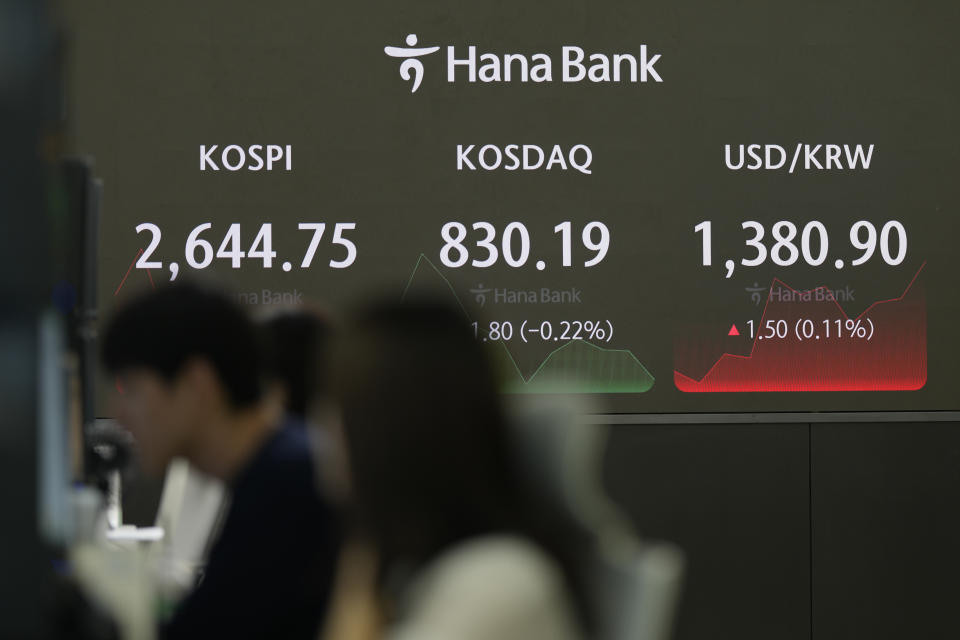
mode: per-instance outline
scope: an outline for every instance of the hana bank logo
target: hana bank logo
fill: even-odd
[[[505,53],[485,51],[472,44],[459,49],[454,45],[446,46],[446,76],[448,82],[465,81],[471,83],[551,83],[557,81],[564,83],[662,83],[663,79],[656,66],[663,56],[653,51],[645,44],[640,44],[635,52],[592,52],[575,45],[564,45],[551,54],[543,51],[535,53]],[[416,92],[420,86],[425,72],[422,58],[438,52],[441,46],[418,47],[418,36],[413,33],[406,35],[405,46],[385,46],[384,51],[388,57],[401,59],[399,70],[401,78],[412,83],[411,92]]]
[[[474,300],[480,307],[484,307],[486,302],[486,294],[492,290],[489,288],[484,288],[484,286],[481,282],[476,288],[470,289],[470,293],[474,294]]]
[[[404,59],[400,66],[399,73],[403,80],[414,81],[410,92],[416,92],[420,85],[424,74],[424,65],[417,58],[434,53],[439,50],[439,46],[417,48],[418,39],[416,34],[408,34],[405,41],[408,47],[400,47],[388,46],[384,48],[385,53],[391,57]]]

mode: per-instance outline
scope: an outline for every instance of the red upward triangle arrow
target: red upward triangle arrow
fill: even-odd
[[[739,336],[740,334],[735,324],[732,324],[730,329],[728,332],[728,336]]]

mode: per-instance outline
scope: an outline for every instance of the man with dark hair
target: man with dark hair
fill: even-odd
[[[184,599],[163,631],[163,638],[224,637],[315,638],[325,612],[334,570],[338,538],[332,510],[320,499],[305,429],[284,414],[280,400],[263,394],[261,377],[267,359],[260,335],[251,320],[227,296],[192,284],[177,284],[146,294],[120,310],[107,327],[103,339],[103,361],[117,379],[116,417],[135,437],[145,470],[160,473],[173,457],[182,457],[201,471],[226,482],[232,492],[232,500],[220,534],[211,551],[202,583]]]

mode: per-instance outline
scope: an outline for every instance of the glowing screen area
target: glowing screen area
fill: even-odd
[[[137,290],[197,274],[219,278],[250,307],[316,301],[336,309],[369,294],[409,296],[431,291],[462,307],[478,340],[488,345],[509,393],[579,393],[600,396],[610,411],[631,413],[960,410],[956,387],[960,319],[958,192],[958,11],[945,1],[918,7],[908,1],[776,7],[763,3],[649,3],[623,0],[605,3],[557,2],[535,8],[497,1],[452,9],[443,2],[279,6],[250,2],[209,2],[144,9],[112,0],[78,14],[71,78],[75,147],[94,156],[104,187],[99,288],[102,315]]]

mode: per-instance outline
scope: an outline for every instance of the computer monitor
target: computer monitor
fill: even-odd
[[[47,310],[41,315],[37,329],[39,382],[38,427],[38,506],[40,530],[47,540],[55,544],[66,544],[75,533],[70,500],[71,484],[81,479],[88,465],[86,458],[95,455],[86,448],[86,431],[93,424],[96,368],[96,350],[94,324],[96,313],[96,271],[101,183],[93,177],[93,163],[90,158],[65,158],[48,173],[45,184],[46,196],[45,211],[51,245],[49,271],[50,298]]]

